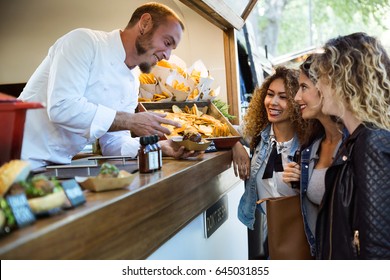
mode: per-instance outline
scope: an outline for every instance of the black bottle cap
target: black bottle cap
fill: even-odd
[[[147,146],[145,145],[151,144],[151,140],[150,136],[143,136],[141,137],[140,138],[140,144],[143,146]]]

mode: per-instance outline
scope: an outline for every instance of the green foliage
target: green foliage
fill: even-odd
[[[282,15],[274,22],[270,20],[266,16],[260,17],[258,27],[260,31],[265,33],[270,26],[279,24],[279,32],[277,42],[262,42],[262,44],[277,44],[277,51],[272,55],[276,56],[301,50],[311,46],[320,46],[330,38],[340,35],[344,35],[355,32],[362,31],[374,36],[379,36],[387,29],[383,21],[387,16],[390,10],[390,0],[289,0],[284,8]],[[259,3],[265,7],[264,16],[269,13],[269,9],[273,9],[271,0],[266,0]],[[311,5],[311,18],[309,15],[309,2]]]
[[[229,105],[223,101],[219,99],[214,99],[212,102],[221,112],[227,119],[231,120],[235,118],[236,118],[236,116],[230,115],[228,111],[229,107]]]
[[[327,7],[331,7],[336,17],[343,19],[347,23],[353,23],[353,15],[358,14],[362,17],[363,23],[368,24],[371,16],[374,16],[376,23],[380,25],[382,24],[381,19],[388,13],[389,9],[390,1],[388,0],[346,0],[342,1],[338,0],[313,0],[316,7],[316,10],[320,11]]]

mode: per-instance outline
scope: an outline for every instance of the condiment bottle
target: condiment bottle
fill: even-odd
[[[139,172],[142,173],[149,173],[153,171],[150,167],[150,157],[151,147],[149,143],[150,143],[150,137],[148,136],[144,136],[140,137],[140,147],[138,151],[138,162]]]
[[[149,136],[150,153],[149,156],[149,166],[151,170],[158,170],[159,168],[159,153],[158,148],[156,144],[157,142],[154,135],[150,135],[152,136]]]
[[[158,135],[154,135],[155,144],[157,148],[158,154],[158,164],[159,162],[158,169],[160,170],[162,167],[162,150],[160,144],[158,143],[159,139]]]

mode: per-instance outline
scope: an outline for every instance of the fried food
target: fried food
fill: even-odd
[[[179,81],[177,80],[173,80],[172,85],[173,88],[177,90],[186,92],[190,91],[190,87],[185,85],[184,82],[179,83]]]
[[[194,100],[198,97],[199,93],[199,91],[196,87],[190,94],[188,97],[188,100]]]
[[[189,133],[194,134],[199,134],[203,140],[204,138],[219,137],[223,137],[232,136],[228,125],[210,115],[204,113],[194,104],[190,109],[187,105],[182,109],[175,105],[172,106],[172,112],[166,112],[162,110],[158,110],[155,112],[166,113],[166,118],[181,123],[182,126],[179,128],[169,125],[162,124],[166,127],[172,132],[168,137],[179,136],[184,136]]]
[[[139,80],[141,84],[155,84],[157,81],[153,73],[141,73],[139,76]]]
[[[180,67],[175,64],[173,64],[169,62],[168,61],[163,59],[164,60],[160,60],[157,64],[159,66],[175,70],[181,75],[184,77],[186,77],[186,74],[184,70]]]

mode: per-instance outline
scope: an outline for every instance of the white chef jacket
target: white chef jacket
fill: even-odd
[[[120,36],[120,29],[109,32],[96,31],[87,29],[76,29],[63,36],[50,48],[47,56],[31,77],[19,98],[25,101],[42,103],[46,109],[34,109],[27,112],[21,158],[32,162],[32,169],[52,163],[61,164],[70,163],[72,158],[88,144],[94,143],[98,137],[104,155],[127,155],[135,157],[139,146],[138,138],[132,138],[129,131],[107,132],[113,121],[117,111],[124,111],[134,113],[137,103],[139,84],[137,71],[128,69],[125,63],[125,51]]]

